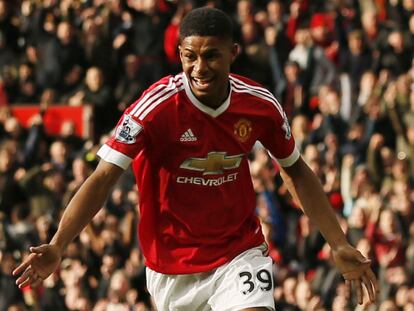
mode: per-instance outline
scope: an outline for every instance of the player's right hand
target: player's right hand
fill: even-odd
[[[48,244],[44,244],[37,247],[30,247],[30,252],[31,252],[17,268],[13,271],[13,275],[16,276],[20,275],[16,282],[19,288],[22,288],[28,285],[35,287],[39,285],[51,274],[57,269],[60,263],[62,257],[60,249],[56,245]]]

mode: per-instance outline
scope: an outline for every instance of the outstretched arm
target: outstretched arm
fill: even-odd
[[[21,287],[28,285],[37,286],[43,280],[56,270],[60,262],[63,251],[67,246],[83,229],[88,224],[103,205],[110,189],[122,174],[123,170],[115,165],[101,160],[97,168],[81,187],[68,205],[63,215],[56,233],[49,244],[45,244],[37,247],[30,247],[31,254],[13,272],[14,275],[22,274],[15,283]]]
[[[374,302],[377,290],[377,285],[375,276],[370,268],[370,260],[365,258],[362,254],[349,244],[343,232],[324,192],[319,180],[301,157],[292,166],[283,168],[281,170],[282,177],[292,195],[299,203],[305,213],[318,228],[331,247],[334,261],[337,267],[343,275],[347,283],[351,284],[355,287],[357,294],[358,301],[361,305],[363,301],[363,295],[362,284],[364,284],[368,292],[370,300]]]

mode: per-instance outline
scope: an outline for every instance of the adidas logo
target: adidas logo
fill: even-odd
[[[191,129],[188,129],[181,135],[180,140],[182,142],[186,142],[197,141],[197,138],[193,133]]]

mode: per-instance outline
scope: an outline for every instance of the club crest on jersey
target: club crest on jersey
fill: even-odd
[[[244,142],[245,142],[250,138],[252,129],[251,122],[248,120],[244,119],[240,119],[234,126],[234,134],[239,141]]]
[[[136,137],[141,130],[142,130],[142,126],[134,120],[133,120],[131,116],[127,115],[125,115],[123,119],[121,124],[117,127],[115,135],[115,139],[120,142],[128,144],[132,144],[136,142]]]
[[[291,130],[288,119],[287,118],[286,114],[283,114],[284,124],[283,122],[282,128],[285,132],[285,137],[288,141],[291,137]]]

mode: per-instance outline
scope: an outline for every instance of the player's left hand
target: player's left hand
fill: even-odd
[[[370,301],[374,302],[379,289],[375,275],[371,269],[371,261],[363,256],[360,252],[350,245],[346,245],[332,251],[333,259],[336,266],[342,274],[348,287],[355,287],[357,298],[359,304],[363,304],[363,285],[366,287]]]

